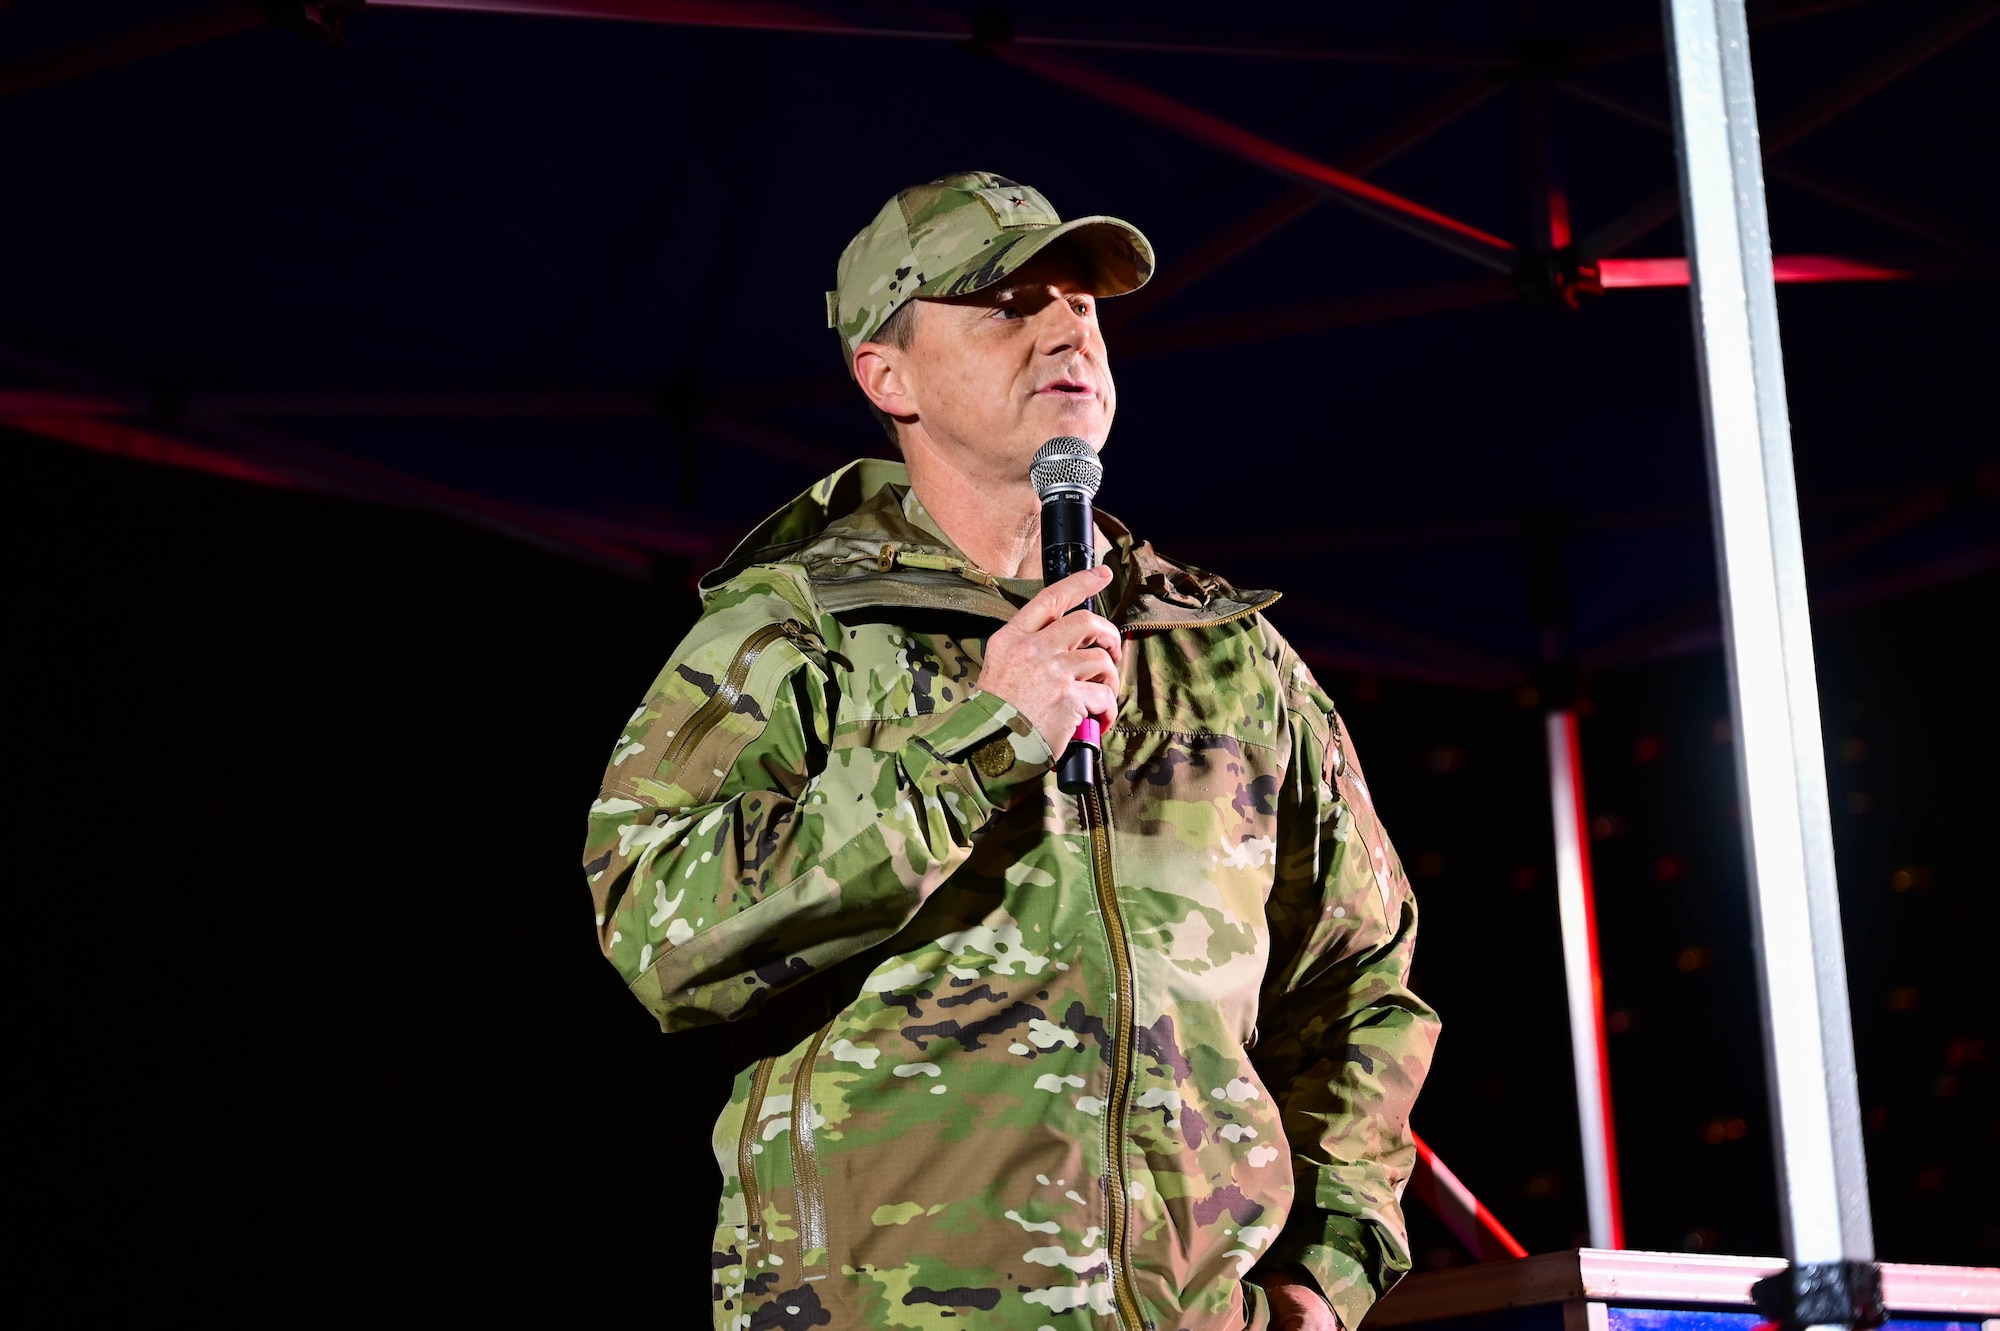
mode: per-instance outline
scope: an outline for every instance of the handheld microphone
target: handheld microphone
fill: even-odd
[[[1084,440],[1067,436],[1050,439],[1038,449],[1031,463],[1030,478],[1041,501],[1042,568],[1045,585],[1096,564],[1093,499],[1102,481],[1102,461]],[[1057,765],[1058,787],[1065,794],[1079,794],[1095,786],[1101,743],[1101,725],[1095,718],[1085,716]]]

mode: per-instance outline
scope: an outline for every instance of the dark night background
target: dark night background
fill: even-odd
[[[1172,265],[1287,185],[956,44],[370,10],[337,52],[283,30],[254,31],[0,100],[0,391],[133,395],[125,426],[292,472],[266,486],[69,447],[30,411],[0,411],[11,598],[7,640],[20,1209],[30,1220],[14,1266],[70,1319],[142,1310],[149,1321],[301,1323],[561,1310],[584,1325],[699,1320],[714,1175],[707,1130],[730,1074],[713,1040],[661,1037],[596,954],[576,851],[608,743],[696,610],[687,585],[718,545],[877,435],[839,383],[817,309],[840,245],[899,184],[970,165],[1017,174],[1065,210],[1130,216]],[[1417,979],[1447,1027],[1416,1127],[1532,1251],[1585,1241],[1536,684],[1539,602],[1524,577],[1524,535],[1567,530],[1565,647],[1579,671],[1629,1245],[1761,1255],[1779,1252],[1733,772],[1685,291],[1614,291],[1574,312],[1533,299],[1283,338],[1214,335],[1247,313],[1466,277],[1463,261],[1327,204],[1110,338],[1123,401],[1104,504],[1168,551],[1288,594],[1273,613],[1340,701],[1426,913]],[[1860,102],[1784,156],[1799,174],[1896,207],[1894,224],[1773,179],[1775,247],[1906,266],[1923,280],[1780,289],[1878,1248],[1884,1260],[2000,1264],[2000,1114],[1993,991],[2000,597],[1990,251],[2000,220],[1989,120],[2000,25],[1988,24]],[[1085,51],[1073,54],[1332,161],[1464,75],[1464,67]],[[1195,5],[1092,19],[1091,33],[1239,43],[1543,52],[1658,23],[1654,7],[1479,4],[1230,27]],[[1516,85],[1370,177],[1522,243],[1535,232]],[[1766,4],[1754,46],[1765,125],[1958,6]],[[1582,235],[1673,179],[1667,138],[1552,93],[1551,151]],[[248,424],[213,405],[216,393],[481,393],[635,391],[655,406],[623,415],[306,413]],[[13,62],[187,8],[183,3],[0,4],[0,88]],[[446,488],[640,551],[593,562],[453,518]],[[1665,114],[1659,53],[1573,70],[1587,91]],[[1439,1224],[1416,1213],[1419,1266],[1465,1261]],[[360,490],[327,457],[396,468],[402,490]],[[1014,6],[1020,33],[1064,31],[1064,6]],[[908,27],[891,5],[825,5],[850,21]],[[1679,254],[1671,222],[1623,253]]]

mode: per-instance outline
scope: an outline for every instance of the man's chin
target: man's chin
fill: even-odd
[[[1051,437],[1068,436],[1083,439],[1095,449],[1101,450],[1108,435],[1111,422],[1101,403],[1093,399],[1084,401],[1051,403],[1043,410],[1031,412],[1029,418],[1037,447]]]

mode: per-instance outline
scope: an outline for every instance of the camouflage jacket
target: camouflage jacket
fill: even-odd
[[[1409,1263],[1399,1198],[1415,1155],[1407,1117],[1430,1062],[1437,1019],[1406,987],[1417,911],[1332,703],[1260,611],[1277,599],[1168,562],[1100,513],[1116,544],[1104,608],[1128,639],[1120,712],[1107,734],[1100,786],[1080,798],[1057,793],[1048,746],[1013,706],[977,688],[984,638],[1036,588],[983,574],[934,529],[897,464],[867,461],[842,469],[761,526],[703,586],[704,614],[625,727],[592,810],[586,862],[604,952],[667,1031],[737,1021],[761,1043],[713,1132],[725,1184],[712,1253],[716,1328],[1234,1328],[1266,1324],[1254,1268],[1298,1264],[1311,1272],[1348,1329]]]

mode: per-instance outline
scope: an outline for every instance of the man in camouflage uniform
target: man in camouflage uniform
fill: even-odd
[[[1143,235],[1113,218],[1062,221],[1036,191],[978,172],[902,191],[846,249],[828,308],[851,370],[906,459],[845,466],[768,520],[701,584],[703,615],[623,731],[592,812],[586,861],[604,952],[667,1031],[734,1021],[757,1042],[713,1135],[725,1182],[712,1253],[716,1328],[1090,1328],[1104,1331],[1352,1327],[1410,1262],[1399,1197],[1415,1155],[1407,1115],[1427,1070],[1438,1023],[1407,987],[1416,909],[1334,706],[1262,612],[1278,598],[1169,561],[1100,511],[1100,566],[1042,588],[1030,455],[1057,434],[1103,444],[1116,404],[1095,304],[1144,283],[1153,259]],[[1107,721],[1100,781],[1080,798],[1057,791],[1053,757],[1086,714]]]

